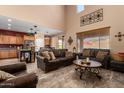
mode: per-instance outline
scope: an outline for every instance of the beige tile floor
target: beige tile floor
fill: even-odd
[[[78,73],[74,70],[75,66],[73,65],[65,67],[63,67],[54,71],[52,71],[46,74],[41,70],[37,68],[37,66],[36,61],[35,63],[31,63],[27,64],[27,71],[28,73],[32,72],[36,72],[38,76],[39,80],[37,86],[39,88],[123,88],[124,86],[124,73],[117,72],[103,69],[102,68],[101,73],[102,79],[100,80],[93,76],[83,76],[83,78],[81,81],[79,78],[79,73]],[[18,59],[10,59],[6,60],[0,60],[0,65],[11,64],[19,62]]]

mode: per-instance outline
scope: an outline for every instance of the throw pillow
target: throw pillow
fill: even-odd
[[[90,57],[90,50],[83,50],[83,56],[86,57]]]
[[[52,60],[56,59],[56,58],[53,52],[49,52],[49,54]]]
[[[113,54],[111,55],[113,60],[120,62],[124,62],[124,56],[122,56],[119,54]]]
[[[48,51],[43,51],[45,52],[42,52],[43,57],[48,59],[49,61],[51,58]]]
[[[103,61],[104,57],[108,54],[108,52],[100,51],[98,51],[96,58],[101,61]]]
[[[2,81],[12,78],[16,77],[15,76],[6,72],[0,70],[0,81]]]
[[[69,51],[68,50],[65,54],[65,57],[73,57],[73,53]]]

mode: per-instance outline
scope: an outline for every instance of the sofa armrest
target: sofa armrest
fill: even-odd
[[[27,74],[13,78],[7,80],[1,83],[0,82],[0,87],[3,88],[19,88],[32,87],[36,87],[37,81],[38,83],[38,78],[36,74],[34,73],[29,73],[31,74]]]
[[[28,69],[26,67],[26,63],[25,62],[21,62],[21,63],[12,64],[0,66],[0,70],[2,70],[9,73],[14,73]]]
[[[103,62],[106,69],[107,67],[107,70],[110,66],[110,62],[111,58],[110,55],[106,55],[103,60]]]
[[[76,56],[78,56],[80,60],[81,59],[83,55],[84,54],[80,52],[78,53],[74,53],[76,59]]]
[[[36,56],[38,64],[40,62],[41,64],[41,62],[45,64],[49,63],[48,59],[38,55],[39,56]]]

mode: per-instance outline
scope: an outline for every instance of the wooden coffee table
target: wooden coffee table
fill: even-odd
[[[101,66],[102,66],[102,64],[96,61],[90,60],[89,59],[90,65],[80,63],[86,60],[78,59],[79,60],[74,60],[73,62],[76,66],[75,70],[80,72],[80,79],[82,79],[82,77],[83,73],[87,72],[87,71],[96,75],[97,78],[98,76],[98,80],[99,79],[103,78],[99,75]]]

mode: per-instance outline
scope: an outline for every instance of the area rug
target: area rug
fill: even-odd
[[[66,67],[62,68],[61,68],[57,70],[53,71],[50,72],[45,74],[42,70],[38,69],[37,71],[38,77],[39,75],[39,80],[37,86],[39,88],[123,88],[124,86],[124,74],[119,72],[112,71],[103,69],[102,68],[100,74],[102,77],[102,79],[100,80],[96,77],[92,75],[91,75],[87,77],[82,77],[82,81],[79,77],[79,73],[74,70],[75,66],[73,65],[69,66]]]

